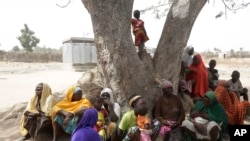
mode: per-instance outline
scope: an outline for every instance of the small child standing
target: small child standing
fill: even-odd
[[[93,105],[98,112],[98,119],[96,125],[95,124],[94,128],[99,134],[102,140],[105,140],[106,136],[105,126],[107,122],[108,116],[108,115],[107,111],[103,108],[102,107],[102,102],[103,102],[101,97],[99,96],[97,96],[94,98]]]

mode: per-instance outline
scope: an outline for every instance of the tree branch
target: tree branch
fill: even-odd
[[[154,6],[154,5],[146,8],[142,10],[139,11],[142,13],[143,13],[147,11],[155,9],[161,7],[168,5],[170,6],[172,3],[165,3],[163,4],[162,4]]]
[[[236,10],[242,9],[246,7],[250,4],[250,2],[246,3],[243,3],[236,6],[238,7],[234,8],[233,8],[227,5],[228,4],[224,1],[226,0],[222,0],[223,4],[225,5],[226,9],[233,11],[238,11]]]
[[[56,3],[56,5],[62,8],[64,8],[68,6],[71,2],[71,0],[68,0],[68,1],[66,5],[60,5]]]

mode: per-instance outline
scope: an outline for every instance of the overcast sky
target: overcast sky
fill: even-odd
[[[11,50],[16,45],[20,46],[19,41],[15,38],[20,35],[20,31],[24,26],[25,22],[34,33],[40,40],[39,46],[44,46],[52,48],[58,48],[62,46],[62,41],[70,37],[93,36],[91,19],[88,13],[82,4],[80,0],[72,0],[72,3],[65,8],[56,7],[56,3],[61,4],[65,4],[68,0],[0,0],[0,45],[0,50]],[[241,47],[245,50],[250,50],[250,42],[249,38],[250,30],[250,19],[247,13],[250,13],[250,7],[243,10],[240,10],[235,14],[229,11],[226,20],[224,16],[218,19],[215,18],[215,15],[224,10],[219,1],[216,0],[216,3],[210,0],[210,3],[206,4],[199,16],[193,28],[188,44],[192,44],[195,47],[196,51],[213,50],[215,47],[227,51],[231,49],[237,50]],[[151,47],[156,47],[161,33],[165,18],[159,20],[150,12],[145,13],[141,17],[145,22],[145,26],[150,39],[145,45]],[[143,0],[143,5],[141,0],[135,0],[134,9],[143,9],[143,8],[151,5],[156,0]]]

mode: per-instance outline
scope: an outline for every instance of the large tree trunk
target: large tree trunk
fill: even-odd
[[[171,7],[166,20],[158,46],[155,53],[153,60],[156,74],[166,79],[170,80],[174,83],[175,87],[175,93],[176,95],[179,79],[179,75],[181,64],[180,66],[181,60],[181,56],[189,38],[193,25],[198,15],[205,4],[207,0],[175,0]]]
[[[147,100],[149,108],[152,108],[156,99],[161,93],[158,87],[158,84],[154,82],[155,75],[174,81],[178,79],[181,53],[183,48],[186,44],[194,22],[198,14],[205,3],[206,0],[191,0],[187,15],[183,18],[179,18],[178,13],[178,2],[182,2],[184,0],[179,0],[174,3],[168,16],[154,59],[151,58],[150,55],[145,52],[143,54],[142,59],[139,59],[133,44],[131,33],[131,19],[133,3],[133,0],[82,0],[83,3],[91,16],[95,38],[95,42],[97,50],[99,71],[103,79],[103,83],[104,87],[111,87],[116,95],[115,97],[122,107],[122,112],[128,110],[128,97],[133,94],[139,94],[144,96]],[[172,11],[177,9],[177,16],[173,16]]]

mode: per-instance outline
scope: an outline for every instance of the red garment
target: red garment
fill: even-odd
[[[100,108],[102,109],[98,110],[98,120],[95,126],[94,127],[94,131],[95,129],[98,133],[102,128],[103,130],[104,126],[106,123],[105,123],[108,117],[108,114],[105,108]],[[103,114],[102,115],[104,119],[102,119],[99,115],[99,114]]]
[[[145,31],[144,25],[144,21],[143,20],[139,20],[135,18],[132,18],[131,21],[133,33],[135,37],[135,46],[139,46],[140,44],[144,43],[149,40],[149,39]]]
[[[202,58],[200,54],[196,54],[194,57],[196,56],[199,62],[197,65],[191,64],[189,68],[192,72],[188,74],[187,75],[187,80],[195,80],[195,85],[192,92],[191,97],[197,97],[195,96],[203,97],[208,90],[208,75],[207,70],[203,62]]]
[[[104,115],[104,118],[107,118],[108,117],[108,113],[105,108],[101,108],[101,109],[97,111],[100,112]]]
[[[225,110],[228,117],[229,123],[233,125],[242,124],[244,123],[244,117],[246,113],[247,107],[250,106],[250,103],[247,101],[239,101],[239,100],[236,93],[232,92],[229,92],[224,86],[224,85],[226,82],[225,80],[221,80],[215,91],[218,102],[221,103]]]

